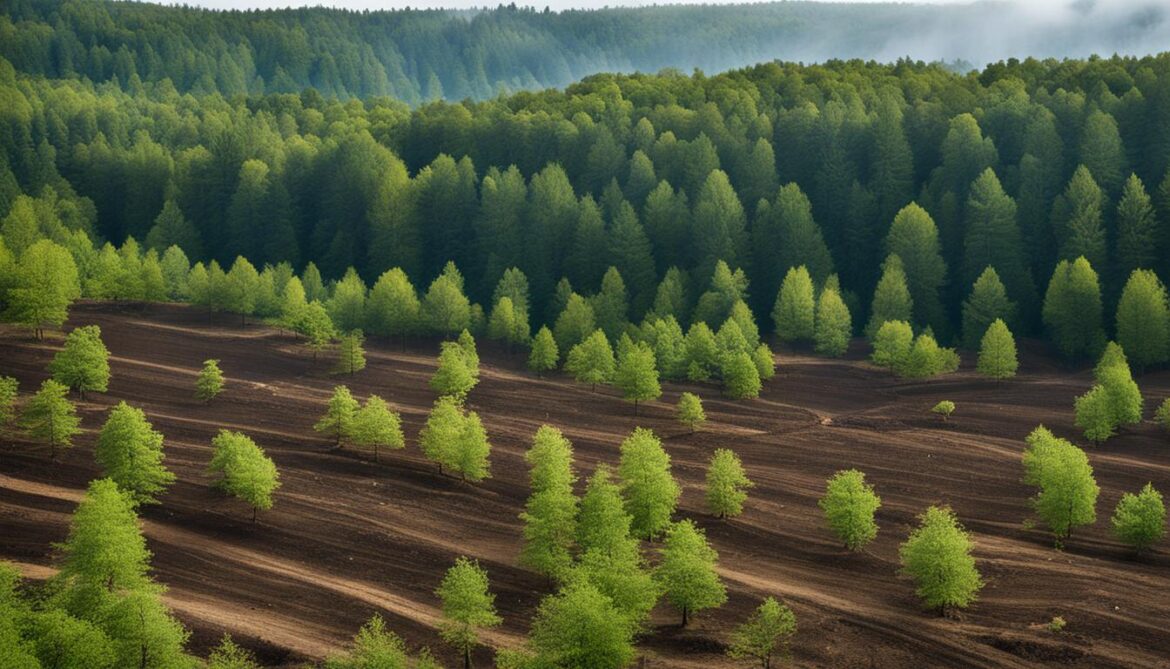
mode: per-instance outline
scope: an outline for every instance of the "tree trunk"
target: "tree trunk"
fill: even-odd
[[[636,398],[634,401],[634,415],[638,417],[638,401]]]
[[[470,646],[464,647],[464,669],[471,669],[471,650]]]
[[[682,621],[681,626],[685,628],[688,623],[688,612],[689,614],[688,608],[684,606],[682,609]]]
[[[252,522],[254,523],[256,522],[257,516],[257,507],[253,506]]]

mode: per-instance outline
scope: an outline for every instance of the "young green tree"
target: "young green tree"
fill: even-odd
[[[464,669],[471,669],[471,653],[478,643],[480,630],[498,625],[503,621],[496,613],[493,594],[488,591],[489,582],[487,573],[476,562],[460,556],[446,573],[435,593],[441,600],[443,618],[439,629],[443,639],[458,649],[462,653]]]
[[[1016,314],[1016,304],[1009,299],[1005,288],[994,268],[988,266],[974,282],[970,296],[963,302],[962,311],[963,345],[970,350],[974,350],[992,322],[998,319],[1007,322],[1014,322]]]
[[[252,653],[234,643],[229,635],[225,635],[217,646],[208,657],[207,669],[261,669],[261,665],[257,661]]]
[[[710,461],[706,476],[706,499],[709,510],[719,518],[735,517],[742,513],[744,501],[748,498],[747,490],[755,485],[747,477],[739,457],[730,449],[716,449]]]
[[[956,407],[954,402],[949,400],[941,400],[931,409],[932,413],[940,416],[944,422],[948,421],[950,416],[954,413]]]
[[[253,509],[252,522],[256,522],[257,510],[269,510],[273,506],[272,495],[280,486],[279,474],[274,463],[254,441],[242,433],[225,430],[221,430],[211,442],[214,450],[208,473],[218,477],[213,486],[248,503]]]
[[[536,667],[625,667],[633,660],[635,653],[633,642],[635,627],[619,611],[611,598],[601,593],[598,588],[581,578],[567,584],[554,595],[547,596],[541,603],[533,620],[530,641]]]
[[[425,456],[437,464],[441,475],[445,466],[450,467],[454,460],[455,445],[460,438],[463,427],[464,417],[460,406],[452,396],[442,396],[437,399],[419,436],[420,447]]]
[[[443,342],[441,346],[437,369],[430,381],[430,387],[442,396],[451,396],[461,403],[478,382],[477,368],[473,369],[466,350],[456,342]]]
[[[19,385],[17,379],[5,376],[0,376],[0,434],[16,419],[15,404],[18,395]]]
[[[1100,385],[1095,385],[1086,393],[1077,397],[1074,404],[1075,418],[1075,424],[1082,429],[1086,438],[1097,444],[1104,442],[1114,435],[1116,426],[1109,395],[1106,389]]]
[[[981,374],[997,381],[1014,377],[1018,369],[1018,362],[1015,341],[1011,332],[1002,319],[996,319],[988,328],[982,338],[976,369]]]
[[[1116,315],[1117,342],[1124,350],[1128,358],[1139,371],[1149,366],[1170,362],[1170,308],[1165,287],[1153,271],[1139,268],[1130,275],[1119,300]]]
[[[350,438],[353,444],[358,447],[373,450],[375,462],[378,461],[380,447],[395,450],[405,448],[405,443],[399,414],[391,410],[385,400],[376,395],[370,395],[362,407],[354,413],[351,421]]]
[[[1101,348],[1104,342],[1101,293],[1097,273],[1083,256],[1073,261],[1061,261],[1056,267],[1046,293],[1042,312],[1043,320],[1057,349],[1067,358],[1072,359],[1095,355]]]
[[[552,330],[558,350],[563,351],[568,351],[577,344],[582,342],[596,330],[596,323],[594,310],[587,299],[573,292],[568,298],[565,306],[556,319]]]
[[[932,217],[916,203],[911,203],[902,209],[895,217],[886,239],[887,252],[899,256],[905,274],[907,287],[912,298],[915,322],[929,325],[939,334],[947,332],[947,323],[939,293],[946,281],[947,266],[942,257],[938,230]]]
[[[154,429],[141,410],[120,402],[110,413],[99,433],[95,448],[95,458],[102,469],[104,476],[112,480],[138,504],[157,504],[157,494],[165,490],[175,479],[175,475],[163,466],[163,435]]]
[[[363,346],[364,337],[361,329],[354,329],[340,338],[337,372],[351,375],[365,368],[366,364],[365,352]]]
[[[651,539],[669,526],[671,517],[676,509],[681,490],[671,474],[670,458],[653,432],[643,428],[636,428],[620,447],[621,456],[618,472],[621,479],[626,508],[632,519],[631,531],[637,536],[643,536]]]
[[[882,265],[882,274],[874,291],[870,319],[865,329],[865,336],[873,338],[881,327],[888,321],[910,322],[913,317],[913,300],[907,285],[907,278],[900,258],[896,255],[889,255]]]
[[[597,384],[607,383],[613,378],[616,366],[612,349],[603,331],[597,329],[583,341],[572,348],[569,353],[565,366],[566,371],[572,374],[577,381],[583,383],[589,383],[594,392]]]
[[[555,339],[547,326],[542,326],[533,339],[528,362],[529,368],[540,376],[547,372],[555,370],[558,364],[559,353]]]
[[[576,543],[582,553],[596,551],[609,555],[621,551],[624,545],[632,540],[631,533],[632,518],[625,508],[620,486],[612,481],[609,467],[603,464],[598,467],[588,482],[585,493],[580,502],[576,524]]]
[[[706,323],[702,321],[692,324],[687,333],[684,344],[685,353],[686,375],[689,380],[702,382],[708,380],[718,372],[719,362],[718,348],[714,334]]]
[[[458,437],[453,446],[450,466],[452,470],[458,472],[464,481],[478,482],[490,477],[490,454],[491,446],[478,414],[474,412],[468,412],[462,419]]]
[[[79,419],[74,406],[67,398],[68,388],[52,379],[46,379],[38,391],[25,405],[20,422],[21,426],[33,439],[47,443],[50,447],[50,457],[55,459],[58,449],[73,447],[72,438],[81,432]]]
[[[815,328],[815,349],[818,353],[832,357],[839,357],[847,351],[852,332],[852,319],[848,308],[836,290],[825,288],[818,298]]]
[[[663,590],[668,601],[682,613],[681,625],[685,627],[692,613],[720,606],[727,601],[726,590],[716,571],[718,556],[715,550],[709,546],[704,532],[688,519],[674,524],[668,528],[661,553],[661,561],[655,575]]]
[[[96,479],[90,483],[85,495],[73,515],[67,539],[61,546],[62,564],[56,580],[79,595],[85,596],[84,591],[131,591],[150,587],[150,580],[148,576],[150,554],[141,531],[133,500],[110,479]]]
[[[196,381],[196,391],[195,395],[198,400],[205,403],[209,402],[221,392],[224,384],[224,378],[221,370],[218,365],[219,361],[214,359],[205,360]]]
[[[1116,211],[1117,238],[1115,259],[1118,276],[1127,276],[1135,270],[1152,268],[1157,254],[1157,224],[1153,206],[1141,180],[1136,174],[1131,174],[1124,186]]]
[[[353,638],[350,649],[346,652],[331,656],[324,662],[324,669],[368,669],[374,667],[381,669],[408,669],[410,661],[403,641],[394,632],[387,630],[384,621],[376,612],[371,619],[364,625]]]
[[[618,358],[613,378],[614,385],[623,392],[623,398],[634,403],[634,415],[637,416],[638,402],[657,399],[662,393],[658,378],[654,351],[645,342],[637,342],[628,347]]]
[[[762,386],[758,367],[752,357],[747,352],[740,351],[724,355],[721,367],[724,394],[733,399],[750,399],[758,397]]]
[[[1045,428],[1039,427],[1027,437],[1027,447],[1023,454],[1024,482],[1039,489],[1032,499],[1033,508],[1042,521],[1051,529],[1059,546],[1070,537],[1073,527],[1095,523],[1096,517],[1095,508],[1099,490],[1085,452],[1064,439],[1057,438]]]
[[[872,486],[865,482],[865,474],[857,470],[843,470],[837,472],[828,481],[825,494],[818,503],[832,532],[842,541],[846,548],[852,551],[860,551],[877,536],[878,529],[874,517],[876,511],[881,505],[881,501]]]
[[[525,457],[531,468],[530,477],[532,492],[520,517],[524,522],[524,542],[520,556],[521,564],[554,578],[562,578],[572,563],[571,551],[576,531],[577,500],[573,492],[572,452],[571,443],[555,428],[545,425],[538,429],[532,445]]]
[[[1166,398],[1155,412],[1155,422],[1165,430],[1170,431],[1170,398]]]
[[[772,658],[778,654],[783,660],[789,658],[791,641],[797,630],[796,617],[789,607],[779,603],[772,597],[767,597],[745,622],[733,631],[727,654],[733,659],[754,661],[763,669],[770,669],[772,665]]]
[[[913,331],[909,323],[905,321],[887,321],[875,332],[873,340],[873,352],[870,358],[874,363],[893,370],[901,369],[909,357],[914,341]]]
[[[226,276],[226,281],[224,285],[226,299],[224,306],[230,311],[240,314],[241,318],[241,325],[246,324],[246,317],[255,312],[257,301],[259,285],[259,274],[253,265],[244,257],[238,256]]]
[[[352,437],[355,415],[359,408],[359,404],[345,385],[336,386],[328,403],[326,412],[314,426],[315,431],[330,436],[334,441],[336,447],[341,447],[342,443]]]
[[[984,584],[976,567],[971,551],[973,543],[967,533],[949,508],[931,506],[920,517],[920,524],[901,546],[899,552],[903,573],[915,581],[917,594],[925,606],[945,612],[950,607],[964,608],[974,601]]]
[[[336,330],[324,306],[318,301],[311,301],[305,308],[294,330],[307,338],[309,346],[313,351],[314,362],[316,362],[318,354],[327,347],[336,335]]]
[[[781,284],[772,313],[777,338],[784,342],[812,341],[814,337],[815,309],[815,294],[812,280],[807,268],[803,266],[789,268]]]
[[[488,322],[488,337],[504,343],[510,353],[514,345],[529,342],[529,327],[524,313],[516,310],[510,297],[504,296],[499,299],[493,307]],[[524,320],[520,322],[523,315]]]
[[[925,378],[936,375],[956,371],[959,365],[959,357],[953,349],[939,347],[934,337],[925,332],[916,337],[909,353],[900,367],[895,367],[895,373],[905,378]]]
[[[378,278],[370,292],[366,307],[366,316],[369,329],[374,334],[391,337],[399,337],[404,349],[407,336],[417,331],[420,324],[420,302],[415,288],[404,271],[396,267],[385,272]]]
[[[79,392],[83,400],[87,391],[105,392],[108,386],[110,374],[108,359],[110,355],[102,340],[100,327],[96,325],[77,327],[66,337],[64,347],[56,353],[49,365],[49,371],[55,380]]]
[[[463,292],[462,280],[453,264],[449,263],[443,272],[430,286],[421,304],[421,312],[430,331],[444,337],[452,337],[469,327],[471,314],[470,302]]]
[[[346,271],[342,279],[337,282],[329,299],[324,303],[331,319],[338,331],[342,334],[348,334],[363,327],[367,320],[367,287],[354,268],[350,267]]]
[[[1166,512],[1162,495],[1148,482],[1137,494],[1125,492],[1119,502],[1111,519],[1112,527],[1116,537],[1139,553],[1146,551],[1164,537],[1166,524]]]
[[[676,415],[679,421],[688,427],[692,433],[706,421],[706,417],[701,400],[697,395],[688,392],[684,392],[680,395],[676,410]]]
[[[73,301],[82,296],[78,270],[73,257],[68,250],[49,240],[43,239],[32,244],[19,255],[7,293],[5,319],[32,329],[37,339],[42,339],[45,327],[59,327],[68,319],[68,310]]]

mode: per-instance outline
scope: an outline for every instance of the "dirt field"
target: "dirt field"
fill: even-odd
[[[210,327],[205,313],[180,306],[78,305],[70,325],[99,324],[112,355],[110,392],[92,395],[79,407],[88,431],[56,464],[36,445],[7,442],[0,454],[0,558],[15,561],[33,578],[52,573],[52,544],[65,538],[69,517],[85,484],[98,473],[92,457],[93,433],[118,399],[142,407],[166,438],[166,461],[179,480],[143,517],[157,579],[169,587],[169,602],[193,632],[191,648],[202,654],[227,631],[274,667],[320,659],[346,642],[375,610],[413,647],[428,645],[452,667],[457,659],[435,633],[438,601],[433,592],[446,568],[461,554],[476,558],[488,570],[504,624],[489,636],[495,646],[519,643],[548,582],[516,566],[528,477],[522,456],[535,429],[545,421],[562,429],[575,446],[580,485],[599,462],[617,463],[619,443],[635,425],[653,428],[663,439],[684,490],[679,515],[697,519],[718,551],[730,602],[679,630],[675,612],[662,604],[639,648],[647,667],[723,667],[726,635],[768,594],[784,599],[799,617],[794,664],[811,667],[1170,667],[1170,544],[1137,561],[1110,536],[1108,517],[1121,495],[1149,482],[1170,494],[1170,437],[1145,424],[1088,451],[1101,488],[1096,525],[1076,532],[1064,553],[1054,550],[1048,533],[1029,524],[1029,488],[1020,483],[1023,439],[1039,422],[1072,439],[1072,399],[1091,383],[1088,371],[1071,372],[1033,352],[1025,356],[1019,379],[998,386],[968,371],[926,382],[901,382],[865,363],[860,349],[843,361],[780,354],[778,373],[758,401],[726,402],[713,387],[670,384],[637,418],[612,390],[591,391],[562,377],[537,379],[524,370],[522,360],[481,345],[482,376],[468,403],[483,418],[492,443],[492,479],[475,486],[441,475],[420,454],[415,441],[434,396],[427,386],[437,348],[433,342],[413,345],[404,354],[391,344],[369,342],[367,369],[353,377],[332,376],[289,336],[224,315]],[[930,504],[950,504],[975,537],[978,566],[987,582],[979,603],[955,619],[921,611],[910,583],[898,577],[897,549],[919,513]],[[403,413],[408,446],[375,464],[362,455],[332,449],[310,429],[336,383],[346,383],[359,397],[378,392]],[[271,511],[252,524],[249,509],[208,489],[209,440],[220,427],[245,431],[264,447],[280,469],[283,483]],[[878,538],[863,555],[847,554],[824,529],[816,501],[834,470],[861,468],[882,497]],[[756,483],[742,518],[718,521],[703,511],[702,484],[706,461],[717,446],[736,450]],[[38,343],[15,331],[1,331],[0,373],[18,377],[26,393],[38,385],[60,338]],[[218,357],[229,381],[224,394],[206,407],[192,399],[195,372],[205,358]],[[673,421],[673,403],[684,389],[702,395],[710,422],[694,436]],[[1149,410],[1170,393],[1170,372],[1139,377]],[[945,425],[928,411],[941,398],[957,402],[956,415]],[[1069,621],[1065,633],[1055,636],[1042,626],[1057,614]],[[476,663],[489,667],[491,652],[481,648]]]

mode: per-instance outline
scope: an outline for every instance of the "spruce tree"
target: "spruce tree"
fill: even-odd
[[[1057,266],[1048,287],[1044,302],[1042,315],[1053,343],[1066,358],[1074,359],[1095,355],[1105,342],[1102,326],[1102,300],[1097,274],[1086,258],[1081,257],[1073,261],[1061,261]]]
[[[241,433],[221,429],[212,442],[213,456],[208,470],[210,474],[219,474],[213,486],[249,504],[253,509],[252,522],[256,522],[257,510],[269,510],[273,506],[272,495],[280,486],[279,474],[274,463],[252,439]]]
[[[906,362],[909,357],[914,341],[914,336],[911,326],[906,321],[887,321],[878,329],[873,337],[873,350],[871,359],[874,363],[893,370],[900,369]]]
[[[592,391],[596,389],[596,385],[610,382],[614,375],[616,366],[612,349],[603,331],[597,329],[583,341],[572,348],[569,353],[565,366],[565,370],[572,374],[579,383],[589,383]]]
[[[828,481],[824,495],[817,503],[824,513],[827,525],[848,550],[859,552],[876,537],[878,530],[873,514],[881,507],[881,501],[871,485],[866,482],[864,473],[850,469],[836,472]]]
[[[746,659],[758,662],[761,669],[771,669],[773,656],[779,655],[783,661],[789,658],[791,641],[797,630],[797,622],[794,614],[788,606],[779,603],[772,597],[767,597],[745,622],[733,631],[727,653],[732,659],[741,660]]]
[[[815,301],[813,283],[807,268],[803,265],[789,269],[781,284],[772,313],[777,339],[786,342],[812,341],[814,337],[815,311]]]
[[[668,528],[661,553],[661,561],[655,575],[668,601],[681,612],[684,627],[692,614],[705,609],[721,606],[727,599],[726,590],[716,571],[718,556],[715,550],[709,546],[704,532],[688,519],[674,524]]]
[[[138,504],[157,504],[157,495],[175,481],[175,475],[163,466],[163,435],[154,429],[141,410],[120,402],[110,413],[98,436],[95,448],[95,458],[101,467],[104,476],[112,480]]]
[[[365,352],[363,346],[364,336],[361,329],[355,329],[344,335],[340,339],[338,352],[339,353],[337,372],[351,375],[365,368],[366,364]]]
[[[405,448],[405,442],[399,414],[391,410],[385,400],[376,395],[370,395],[362,407],[355,412],[350,423],[350,439],[355,446],[373,450],[375,462],[378,462],[379,447],[395,450]]]
[[[1000,318],[1007,323],[1014,322],[1016,315],[1016,304],[1009,299],[1005,288],[994,268],[988,266],[974,283],[969,297],[962,304],[963,346],[969,350],[975,350],[992,322]]]
[[[1136,174],[1131,174],[1124,186],[1116,212],[1116,226],[1117,232],[1115,266],[1118,277],[1128,276],[1136,269],[1153,269],[1157,254],[1157,227],[1153,206],[1141,180]]]
[[[1053,226],[1061,259],[1070,261],[1083,257],[1094,267],[1103,267],[1106,260],[1106,235],[1102,220],[1102,205],[1104,196],[1093,176],[1084,165],[1080,165],[1071,178],[1064,192],[1053,207]]]
[[[719,518],[735,517],[741,514],[748,495],[746,491],[754,485],[747,477],[739,457],[730,449],[716,449],[710,461],[706,476],[706,498],[708,509]]]
[[[996,319],[988,328],[982,338],[979,355],[976,368],[979,373],[993,379],[1000,380],[1015,377],[1018,367],[1018,362],[1015,341],[1011,332],[1002,319]]]
[[[224,384],[224,377],[218,365],[219,361],[214,359],[209,359],[204,361],[200,372],[197,377],[195,398],[202,402],[207,403],[221,392]]]
[[[618,473],[621,480],[626,509],[632,519],[631,531],[634,535],[651,539],[666,529],[676,508],[681,491],[679,486],[671,474],[671,460],[652,431],[637,427],[620,446],[621,457]]]
[[[993,170],[989,167],[972,183],[965,209],[966,217],[962,285],[968,285],[977,281],[978,276],[993,267],[1008,287],[1007,293],[1017,302],[1030,306],[1034,301],[1034,287],[1024,259],[1024,247],[1017,222],[1017,210],[1015,202],[1006,194]]]
[[[73,404],[67,399],[68,387],[48,378],[42,384],[39,390],[26,404],[22,413],[20,424],[30,437],[49,445],[51,458],[55,458],[59,449],[72,447],[72,437],[81,433],[80,422]]]
[[[1058,546],[1069,538],[1074,527],[1091,524],[1096,520],[1095,508],[1099,490],[1093,476],[1093,470],[1084,451],[1065,440],[1056,437],[1044,427],[1038,427],[1027,438],[1027,447],[1023,454],[1024,482],[1039,489],[1032,499],[1033,507],[1039,517],[1053,532]]]
[[[678,420],[689,428],[692,433],[707,420],[700,397],[690,392],[684,392],[680,395],[676,409],[676,415]]]
[[[733,399],[750,399],[758,397],[762,386],[759,369],[751,355],[742,351],[736,351],[724,355],[720,369],[723,382],[723,390],[725,395]]]
[[[620,551],[626,543],[631,541],[632,516],[625,510],[621,487],[612,480],[611,473],[607,465],[601,464],[587,482],[585,494],[580,501],[578,515],[576,521],[576,543],[582,553],[598,551],[608,555]]]
[[[1116,318],[1117,342],[1124,350],[1129,360],[1140,370],[1170,361],[1170,308],[1165,287],[1153,271],[1146,269],[1137,269],[1131,274],[1118,302]]]
[[[632,343],[618,359],[613,377],[614,384],[623,394],[624,399],[633,402],[636,417],[639,402],[656,399],[662,395],[653,350],[643,342]]]
[[[1162,495],[1148,482],[1138,493],[1125,493],[1117,505],[1111,521],[1114,534],[1121,541],[1139,553],[1148,550],[1165,536],[1166,524],[1166,512]]]
[[[905,274],[907,287],[912,298],[913,311],[916,322],[930,325],[937,333],[946,333],[947,322],[940,298],[940,292],[947,279],[947,266],[942,257],[938,230],[929,214],[914,202],[901,210],[895,218],[886,239],[887,252],[899,256]]]
[[[488,591],[488,574],[475,562],[461,556],[447,572],[435,593],[442,602],[442,620],[440,624],[440,634],[444,640],[456,647],[462,655],[464,669],[471,669],[471,652],[478,644],[481,629],[498,626],[503,620],[496,614],[493,594]]]
[[[832,357],[839,357],[847,351],[852,332],[852,319],[848,308],[836,290],[825,288],[818,299],[815,329],[815,348],[818,353]]]
[[[920,524],[901,546],[899,552],[903,573],[915,581],[917,594],[925,606],[945,612],[949,608],[965,608],[976,599],[979,591],[984,585],[971,554],[973,543],[967,533],[949,508],[931,506],[920,517]]]
[[[528,361],[529,368],[540,376],[547,372],[555,370],[558,364],[559,353],[555,339],[547,326],[542,326],[532,340],[532,345]]]
[[[105,392],[110,378],[109,361],[109,353],[102,340],[100,327],[96,325],[77,327],[66,337],[64,347],[54,357],[49,366],[49,371],[55,380],[70,388],[77,390],[83,400],[87,391]]]
[[[882,274],[875,289],[871,309],[871,317],[865,329],[866,336],[872,338],[886,321],[897,321],[910,322],[913,317],[913,304],[900,258],[895,255],[889,255],[882,265]]]
[[[352,395],[347,386],[336,386],[327,406],[326,412],[314,426],[315,431],[327,435],[333,439],[336,446],[340,447],[344,441],[349,440],[352,436],[354,417],[359,408],[359,403]]]
[[[571,551],[576,531],[577,500],[573,493],[572,446],[556,428],[546,425],[538,429],[531,447],[524,457],[530,465],[530,480],[532,492],[520,517],[524,522],[524,542],[520,556],[521,564],[554,578],[562,578],[572,563]]]

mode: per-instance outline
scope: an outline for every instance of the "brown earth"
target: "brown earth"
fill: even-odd
[[[634,426],[652,427],[663,439],[684,490],[679,515],[696,519],[717,549],[730,601],[679,630],[676,613],[662,604],[638,649],[648,667],[731,667],[723,652],[728,633],[768,594],[790,603],[799,618],[794,663],[812,667],[1170,667],[1170,550],[1135,559],[1110,536],[1108,517],[1121,495],[1149,482],[1170,493],[1170,438],[1148,423],[1088,451],[1101,488],[1096,525],[1078,530],[1063,552],[1030,519],[1029,488],[1020,483],[1023,437],[1040,423],[1081,442],[1072,423],[1071,401],[1091,383],[1088,371],[1069,371],[1030,350],[1016,380],[998,385],[969,371],[925,382],[901,382],[864,362],[860,347],[841,362],[785,353],[759,401],[724,401],[712,386],[672,384],[638,416],[610,390],[591,391],[562,377],[539,379],[524,371],[522,359],[482,346],[483,374],[468,403],[482,416],[493,444],[491,480],[474,486],[440,474],[420,456],[415,439],[434,397],[427,385],[437,347],[430,341],[407,349],[371,341],[368,368],[352,377],[334,376],[289,336],[224,315],[211,327],[205,313],[184,306],[82,305],[75,307],[70,325],[99,324],[112,354],[110,392],[92,395],[79,405],[88,432],[55,463],[36,445],[10,439],[0,456],[0,555],[39,579],[53,572],[52,542],[61,541],[85,483],[99,474],[92,460],[93,433],[118,399],[142,407],[166,438],[167,463],[179,480],[143,517],[157,579],[169,587],[168,601],[193,632],[191,648],[203,654],[226,632],[256,651],[266,664],[288,666],[321,658],[341,646],[376,611],[413,647],[428,645],[453,667],[457,657],[438,639],[436,585],[457,555],[469,555],[487,568],[504,623],[487,638],[495,646],[519,644],[548,582],[516,566],[528,479],[522,455],[539,424],[556,424],[573,441],[581,484],[599,462],[617,463],[619,443]],[[920,512],[930,504],[950,504],[974,536],[979,567],[987,583],[978,603],[955,618],[921,610],[910,583],[898,576],[897,550]],[[403,413],[408,447],[373,464],[367,456],[333,449],[310,429],[336,383],[347,383],[358,397],[378,392]],[[219,428],[242,429],[264,447],[280,469],[283,483],[273,508],[252,525],[248,508],[208,488],[209,440]],[[879,536],[864,554],[848,554],[826,533],[816,501],[836,469],[861,468],[882,496]],[[706,463],[716,446],[737,450],[756,484],[743,517],[723,522],[705,514],[701,489]],[[0,373],[18,376],[26,393],[39,384],[60,337],[38,343],[10,329],[0,333]],[[192,399],[193,380],[202,360],[219,357],[229,381],[223,394],[207,407]],[[693,436],[673,421],[672,406],[683,389],[703,395],[710,422]],[[1170,395],[1170,372],[1139,377],[1149,407]],[[928,412],[939,399],[955,400],[959,410],[946,424]],[[1058,614],[1069,622],[1064,634],[1052,634],[1042,625]],[[489,666],[491,651],[477,653],[478,665]]]

